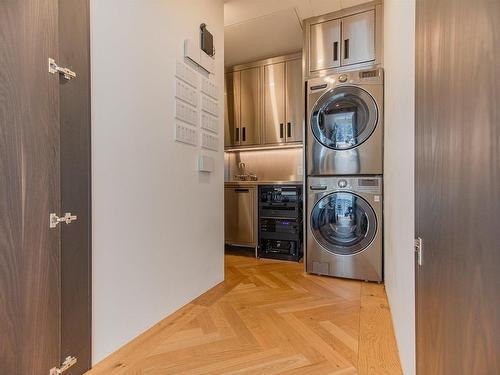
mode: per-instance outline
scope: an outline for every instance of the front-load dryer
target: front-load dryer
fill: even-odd
[[[381,282],[383,278],[382,270],[383,264],[382,235],[382,178],[378,176],[370,177],[347,177],[309,177],[307,184],[308,191],[307,204],[307,244],[305,258],[307,272],[317,274],[371,281]]]
[[[339,175],[383,175],[383,71],[380,67],[376,69],[351,71],[309,80],[307,84],[307,112],[306,153],[307,175],[312,176]]]

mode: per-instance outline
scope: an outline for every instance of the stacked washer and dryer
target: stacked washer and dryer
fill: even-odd
[[[375,1],[304,20],[304,42],[303,63],[305,86],[305,165],[306,177],[304,182],[305,212],[305,270],[310,273],[378,282],[383,282],[383,119],[384,76],[382,68],[383,24],[383,1]]]
[[[305,185],[307,190],[306,213],[306,248],[305,257],[306,271],[310,273],[379,282],[383,281],[383,248],[382,243],[383,229],[383,189],[383,71],[379,66],[371,69],[353,70],[306,80],[306,142],[305,159],[307,174]]]

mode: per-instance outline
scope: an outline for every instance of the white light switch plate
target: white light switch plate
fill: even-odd
[[[202,95],[202,110],[216,117],[218,117],[218,103],[209,97],[204,95]]]
[[[176,110],[175,117],[178,119],[188,123],[194,126],[197,126],[199,117],[198,114],[198,110],[180,100],[176,100]]]
[[[216,133],[218,133],[219,124],[218,123],[218,119],[209,114],[205,112],[202,112],[201,119],[201,126],[202,128],[210,131]]]
[[[214,171],[215,162],[213,158],[209,156],[205,155],[199,155],[198,160],[198,170],[202,172],[207,172],[209,173]]]
[[[194,128],[186,124],[177,121],[175,126],[175,139],[176,141],[196,146],[197,144],[197,130]]]
[[[198,73],[189,67],[184,63],[177,60],[176,65],[176,76],[184,81],[188,83],[195,88],[198,88],[199,77]]]
[[[198,93],[197,89],[194,88],[182,80],[178,79],[176,79],[176,97],[196,107],[198,106]]]
[[[219,142],[218,137],[207,133],[202,132],[202,140],[201,144],[202,148],[209,149],[209,150],[218,151],[218,144]]]
[[[212,81],[204,77],[202,79],[202,92],[216,100],[218,99],[218,88],[216,84]]]

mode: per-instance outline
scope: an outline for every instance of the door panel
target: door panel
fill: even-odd
[[[233,73],[227,73],[225,76],[224,98],[225,96],[225,116],[224,123],[225,127],[224,132],[224,143],[225,147],[235,146],[240,144],[240,136],[239,132],[240,122],[240,72],[235,72]]]
[[[375,60],[375,11],[372,10],[344,18],[342,21],[342,52],[341,65],[350,65]]]
[[[225,187],[225,242],[231,244],[254,246],[256,245],[256,239],[255,226],[256,214],[255,187]]]
[[[60,80],[61,168],[61,212],[71,212],[79,218],[70,225],[61,225],[61,311],[61,348],[60,363],[69,355],[77,357],[77,363],[67,371],[64,375],[75,375],[84,373],[91,365],[91,263],[90,250],[91,234],[90,221],[91,210],[90,193],[90,108],[89,13],[88,0],[59,0],[59,30],[60,64],[68,67],[77,73],[77,78],[70,81]]]
[[[340,56],[341,28],[341,24],[340,20],[334,20],[316,24],[310,25],[310,37],[309,60],[309,71],[312,72],[325,69],[339,67],[341,60]]]
[[[366,249],[374,239],[377,232],[377,222],[374,210],[366,200],[355,194],[348,192],[335,192],[324,197],[317,202],[312,211],[310,220],[311,232],[318,243],[327,251],[337,255],[354,255]]]
[[[417,340],[417,373],[422,375],[433,374],[500,374],[500,250],[500,232],[498,228],[500,207],[500,110],[498,103],[500,80],[500,51],[497,44],[500,39],[500,2],[487,0],[470,1],[466,0],[421,0],[417,2],[416,91],[416,236],[423,238],[423,265],[416,268]]]
[[[373,133],[378,123],[378,108],[376,103],[372,96],[363,89],[353,86],[339,86],[329,91],[319,99],[313,109],[311,119],[311,125],[314,137],[324,146],[339,151],[352,149],[357,147],[367,140]]]
[[[286,142],[301,142],[303,139],[304,113],[305,104],[304,101],[304,83],[302,77],[302,60],[298,60],[286,61]]]
[[[242,70],[240,73],[241,89],[241,104],[240,129],[241,144],[244,145],[260,144],[261,116],[261,87],[260,68],[251,68],[253,69]]]
[[[28,1],[0,1],[0,98],[0,187],[0,374],[47,374],[50,368],[59,364],[60,342],[60,239],[59,230],[49,229],[49,212],[60,213],[59,154],[59,120],[58,77],[48,73],[48,57],[58,60],[57,31],[57,0],[32,0]]]
[[[286,138],[285,125],[285,63],[278,63],[276,64],[268,65],[264,67],[264,125],[264,143],[269,144],[280,143],[285,142]]]

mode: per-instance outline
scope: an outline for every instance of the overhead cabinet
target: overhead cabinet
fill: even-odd
[[[253,68],[240,71],[241,79],[241,103],[240,126],[240,135],[241,145],[254,145],[260,143],[261,117],[260,118],[261,108],[260,98],[261,82],[261,73],[259,68]]]
[[[309,37],[309,71],[312,72],[374,61],[376,57],[375,52],[375,10],[367,11],[341,18],[310,24]]]
[[[271,144],[295,142],[302,141],[303,117],[302,88],[302,67],[301,60],[291,60],[289,61],[267,65],[264,68],[264,144]]]
[[[303,138],[304,107],[303,98],[304,83],[302,75],[302,64],[301,53],[264,60],[232,68],[225,75],[225,148],[231,148],[243,146],[268,145],[276,145],[301,142]]]
[[[253,68],[245,70],[227,73],[225,76],[225,147],[249,145],[255,145],[260,143],[261,121],[260,113],[261,113],[260,93],[261,89],[261,73],[259,68]]]
[[[338,67],[340,66],[340,54],[341,32],[341,20],[333,20],[330,21],[314,24],[310,26],[310,46],[309,50],[310,58],[310,71],[315,71]]]
[[[235,145],[240,143],[239,133],[240,123],[240,72],[232,72],[225,75],[224,95],[225,101],[224,135],[224,143],[226,147]]]

